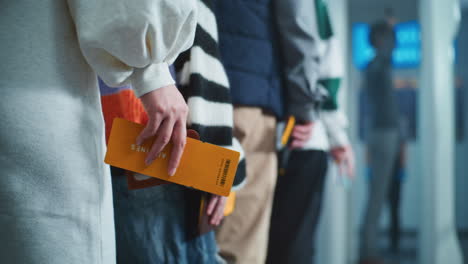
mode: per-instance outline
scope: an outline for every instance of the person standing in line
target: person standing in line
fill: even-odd
[[[192,45],[196,26],[196,1],[168,0],[159,1],[141,0],[131,4],[123,0],[75,0],[61,1],[45,0],[41,1],[2,1],[0,11],[0,57],[2,61],[0,68],[0,89],[2,93],[0,143],[0,165],[2,169],[0,185],[0,258],[2,263],[46,264],[115,264],[115,245],[111,181],[108,166],[103,163],[105,150],[104,127],[97,78],[98,74],[109,86],[120,86],[130,82],[148,113],[149,121],[144,134],[139,139],[139,143],[158,133],[158,140],[147,159],[149,164],[168,141],[160,139],[171,139],[175,146],[168,173],[175,173],[185,142],[187,106],[176,87],[168,68],[178,55]]]
[[[369,185],[369,189],[366,209],[363,224],[363,232],[361,240],[361,264],[368,264],[383,263],[379,255],[378,236],[380,214],[388,194],[391,180],[393,176],[392,170],[397,159],[400,144],[399,121],[400,120],[397,100],[394,92],[392,78],[392,53],[395,46],[395,34],[392,26],[386,21],[381,21],[372,25],[370,33],[370,42],[376,51],[376,55],[369,65],[366,71],[365,88],[367,93],[370,113],[370,122],[368,136],[368,151],[370,159],[370,167],[372,174]]]
[[[293,115],[303,122],[309,122],[315,119],[315,110],[322,97],[316,88],[318,68],[316,44],[312,30],[315,22],[308,16],[314,1],[298,0],[264,0],[258,1],[235,0],[217,2],[216,14],[220,31],[220,45],[222,60],[226,68],[232,91],[234,107],[234,134],[239,140],[245,152],[247,173],[247,184],[236,193],[236,205],[233,214],[225,218],[217,232],[217,239],[220,249],[220,254],[228,263],[257,264],[266,262],[270,219],[277,174],[277,158],[275,144],[276,120],[286,116]]]
[[[338,108],[337,100],[343,68],[337,40],[332,28],[327,6],[323,1],[316,1],[310,13],[315,21],[314,28],[314,34],[319,51],[317,58],[320,63],[317,71],[319,78],[317,84],[328,97],[322,105],[319,117],[316,121],[297,125],[293,130],[290,143],[285,150],[279,153],[279,160],[286,163],[281,165],[284,170],[279,174],[275,193],[271,220],[267,264],[283,263],[308,264],[314,263],[315,247],[315,233],[320,217],[330,154],[340,167],[340,173],[354,175],[354,155],[346,132],[347,124],[347,119],[343,112]]]
[[[116,232],[117,254],[117,262],[121,264],[132,263],[142,263],[213,264],[220,263],[217,247],[213,231],[200,235],[197,228],[200,202],[203,192],[174,184],[152,186],[157,179],[141,175],[129,175],[123,170],[112,167],[112,175]],[[198,132],[202,141],[241,151],[239,144],[232,136],[233,115],[228,81],[223,66],[219,60],[219,51],[217,45],[218,33],[211,0],[197,0],[197,26],[193,46],[178,57],[173,66],[178,87],[188,104],[189,112],[187,127]],[[101,82],[101,89],[103,109],[108,135],[114,118],[119,117],[146,125],[147,117],[143,107],[129,86],[118,89],[111,89]],[[207,211],[212,226],[218,225],[223,217],[226,197],[211,195]],[[245,167],[242,160],[236,175],[233,190],[240,188],[245,180]],[[128,177],[146,187],[136,190],[129,190]]]

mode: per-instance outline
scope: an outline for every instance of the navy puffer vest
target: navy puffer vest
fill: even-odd
[[[272,0],[217,0],[216,5],[216,15],[220,34],[219,39],[222,60],[228,75],[231,87],[232,99],[234,104],[260,107],[273,113],[278,117],[282,117],[283,113],[282,89],[278,45],[272,13]]]

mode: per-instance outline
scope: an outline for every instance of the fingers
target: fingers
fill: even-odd
[[[293,134],[300,135],[310,136],[312,133],[312,127],[307,127],[295,126],[293,130]]]
[[[297,131],[303,133],[312,133],[313,123],[309,122],[308,123],[302,124],[296,124],[294,127],[294,131]]]
[[[224,217],[224,210],[227,199],[228,198],[214,195],[211,199],[208,208],[208,215],[210,215],[210,224],[216,226],[218,226],[221,222]]]
[[[347,165],[347,172],[350,178],[352,178],[354,177],[355,169],[355,160],[354,153],[351,147],[349,146],[348,145],[345,149],[344,155],[345,157],[345,161]]]
[[[168,173],[171,177],[175,174],[181,159],[186,142],[187,132],[185,126],[185,119],[180,117],[177,121],[170,116],[157,126],[153,122],[144,129],[138,138],[137,142],[140,143],[157,133],[157,137],[145,161],[148,166],[153,162],[168,143],[172,140],[173,146],[168,165]]]
[[[295,131],[293,131],[292,136],[292,137],[296,139],[303,140],[301,141],[307,140],[309,139],[311,134],[310,133],[306,133]]]
[[[350,164],[348,160],[346,159],[341,163],[340,167],[340,171],[341,175],[345,175],[349,178],[353,178],[353,169]]]
[[[224,214],[227,201],[227,197],[220,197],[219,208],[217,217],[216,226],[220,225],[221,222],[224,218]]]
[[[292,137],[296,140],[298,140],[302,142],[303,143],[295,143],[301,145],[302,145],[311,138],[313,129],[313,125],[310,121],[309,123],[303,124],[299,124],[295,125],[292,133]]]
[[[172,138],[173,146],[170,158],[168,165],[168,172],[170,176],[173,176],[176,172],[178,166],[180,162],[185,146],[186,142],[187,132],[185,127],[185,123],[177,122],[174,127],[174,129],[172,133]]]
[[[137,138],[136,143],[137,145],[141,145],[145,142],[144,141],[151,137],[155,135],[162,121],[162,119],[160,115],[156,115],[154,118],[149,120],[147,124],[143,130],[139,135]]]
[[[341,162],[341,158],[339,154],[340,153],[334,152],[332,150],[331,154],[334,161],[338,164],[342,163]]]
[[[339,173],[341,175],[346,175],[346,174],[348,171],[346,167],[347,167],[346,164],[343,163],[343,162],[339,162],[341,163],[338,163]]]
[[[168,168],[168,173],[173,176],[179,163],[185,143],[186,137],[185,125],[187,120],[188,112],[188,107],[182,95],[175,85],[169,85],[164,87],[161,87],[142,96],[140,98],[148,115],[149,120],[148,124],[137,139],[137,144],[141,145],[146,140],[151,137],[156,135],[156,139],[145,161],[147,165],[151,164],[159,155],[163,148],[172,140],[175,145],[174,155],[170,157],[170,162]],[[173,136],[174,131],[176,132]]]
[[[291,149],[303,148],[307,142],[307,140],[303,140],[295,139],[291,142],[290,146],[290,150]]]
[[[352,178],[354,173],[354,170],[352,161],[350,159],[349,155],[345,152],[337,152],[334,156],[334,158],[339,168],[339,173],[342,175],[346,175],[350,178]]]
[[[212,215],[215,208],[218,202],[219,198],[219,196],[217,196],[213,195],[212,197],[211,195],[211,198],[207,208],[207,213],[210,217]]]
[[[217,226],[219,226],[224,217],[224,205],[220,205],[219,207],[220,209],[216,211],[216,215],[214,217],[212,225]]]
[[[348,171],[347,171],[350,178],[354,178],[355,174],[355,166],[354,161],[354,157],[351,153],[351,155],[347,160],[347,167]]]
[[[146,165],[150,165],[156,158],[164,147],[168,144],[171,138],[175,120],[173,118],[169,117],[164,120],[157,131],[157,137],[145,161]]]

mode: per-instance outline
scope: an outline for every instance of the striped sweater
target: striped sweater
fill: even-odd
[[[244,154],[239,142],[233,136],[233,107],[231,101],[231,96],[229,82],[224,68],[220,60],[220,54],[218,46],[218,30],[214,13],[212,0],[200,0],[198,3],[198,20],[193,47],[179,56],[174,65],[175,66],[178,86],[187,101],[189,107],[188,126],[199,133],[202,141],[233,149],[241,153],[241,159],[234,183],[233,190],[240,188],[245,182],[246,176]]]

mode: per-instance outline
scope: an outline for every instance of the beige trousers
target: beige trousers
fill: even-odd
[[[260,264],[265,262],[267,250],[270,219],[277,174],[277,161],[275,147],[275,140],[276,120],[274,116],[264,113],[262,109],[255,107],[234,107],[234,134],[244,148],[247,168],[247,183],[242,189],[236,192],[236,203],[234,212],[226,218],[221,226],[217,231],[217,239],[220,250],[220,254],[228,263],[251,264]]]

